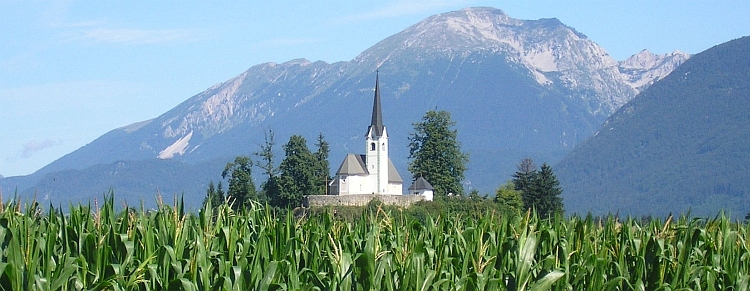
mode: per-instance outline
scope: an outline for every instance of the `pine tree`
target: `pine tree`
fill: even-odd
[[[563,212],[562,194],[562,190],[559,186],[559,182],[548,164],[544,163],[537,175],[535,175],[531,188],[531,192],[536,194],[534,204],[540,216],[545,217],[551,216]]]
[[[314,189],[311,195],[323,195],[327,194],[328,184],[330,180],[330,165],[328,159],[330,150],[329,147],[329,143],[325,141],[324,137],[321,132],[318,137],[316,145],[317,149],[315,156],[316,165],[315,170],[315,184]]]
[[[249,157],[245,156],[239,156],[235,158],[234,162],[228,163],[222,173],[222,177],[225,179],[229,179],[229,187],[226,195],[232,200],[234,210],[235,209],[240,209],[247,203],[252,200],[258,200],[258,196],[252,179],[251,172],[252,163]]]
[[[211,180],[208,187],[206,196],[203,202],[204,207],[210,202],[212,208],[216,209],[220,205],[224,202],[224,194],[221,188],[221,182],[219,182],[219,189],[216,189],[215,185]]]
[[[548,164],[544,163],[541,168],[541,171],[537,171],[531,159],[524,159],[519,166],[519,171],[514,174],[513,182],[515,185],[516,190],[520,191],[522,195],[524,208],[529,209],[535,209],[541,217],[546,217],[563,212],[563,206],[561,194],[562,190],[559,186],[559,182]]]
[[[518,166],[518,170],[513,176],[512,182],[514,185],[516,190],[521,192],[523,201],[523,208],[529,209],[534,204],[534,200],[533,196],[530,192],[530,188],[533,180],[537,172],[536,167],[533,163],[533,160],[529,158],[524,158]]]
[[[449,194],[462,195],[463,191],[462,183],[468,160],[468,155],[461,152],[459,143],[457,139],[457,130],[453,129],[456,123],[451,120],[450,112],[444,111],[428,111],[419,123],[414,123],[414,132],[410,134],[409,170],[414,177],[423,177],[435,188],[435,197],[441,197]]]

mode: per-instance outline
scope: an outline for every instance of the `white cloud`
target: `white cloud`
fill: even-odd
[[[315,43],[320,40],[309,38],[279,38],[277,39],[273,39],[262,42],[263,45],[272,47],[287,46],[291,46],[298,45]]]
[[[67,33],[68,39],[73,40],[91,41],[99,43],[122,44],[150,44],[180,42],[190,42],[197,41],[203,38],[200,34],[189,30],[181,29],[164,29],[160,30],[130,29],[93,28]]]
[[[38,152],[52,147],[60,143],[49,139],[39,140],[32,140],[23,145],[20,155],[21,158],[28,159],[33,155]]]

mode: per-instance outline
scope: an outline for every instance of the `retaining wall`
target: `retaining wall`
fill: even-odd
[[[424,197],[419,195],[391,195],[369,194],[360,194],[356,195],[310,195],[303,197],[303,207],[310,207],[335,206],[366,206],[371,200],[376,199],[380,200],[384,204],[389,205],[393,205],[401,207],[407,207],[416,202],[424,200]]]

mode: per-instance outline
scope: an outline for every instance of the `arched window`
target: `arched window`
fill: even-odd
[[[376,144],[375,143],[371,143],[371,149],[369,150],[374,151],[376,147]]]

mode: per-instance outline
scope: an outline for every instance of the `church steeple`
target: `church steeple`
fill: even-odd
[[[382,118],[381,103],[380,93],[379,86],[379,75],[376,70],[376,81],[374,99],[372,116],[370,128],[368,129],[368,133],[378,137],[383,136],[384,132],[384,127]]]

